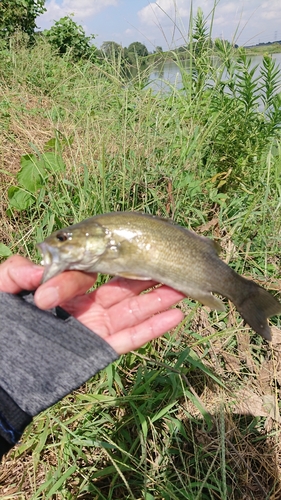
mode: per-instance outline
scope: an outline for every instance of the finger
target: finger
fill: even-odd
[[[131,297],[139,294],[146,289],[151,288],[157,284],[155,281],[149,280],[141,280],[129,279],[116,276],[108,282],[98,288],[91,294],[96,304],[102,305],[103,307],[108,309],[115,304],[118,304],[119,302],[127,297]]]
[[[157,289],[137,297],[126,299],[119,304],[105,310],[103,307],[92,302],[89,294],[82,297],[77,297],[63,306],[68,312],[86,326],[94,331],[104,339],[109,335],[114,335],[119,331],[132,327],[142,322],[154,314],[164,311],[184,298],[184,295],[166,286],[162,286]]]
[[[43,267],[36,265],[24,257],[17,255],[15,255],[8,258],[0,267],[0,290],[4,292],[16,294],[23,290],[35,290],[39,286],[43,273]]]
[[[130,297],[122,301],[122,304],[117,304],[111,307],[108,311],[111,331],[115,332],[137,325],[156,313],[164,311],[184,298],[183,294],[166,286],[161,286],[147,293],[137,296]]]
[[[61,305],[76,296],[82,295],[92,287],[96,280],[96,274],[91,274],[78,271],[67,271],[51,279],[39,287],[35,292],[34,299],[37,306],[42,309],[49,309],[59,305]]]
[[[105,339],[118,354],[124,354],[139,348],[149,341],[150,341],[162,335],[178,325],[183,320],[184,316],[180,309],[172,309],[158,314],[150,318],[144,322],[138,325],[122,331],[114,335],[108,335]]]

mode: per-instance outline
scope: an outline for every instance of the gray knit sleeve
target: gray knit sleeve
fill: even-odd
[[[42,311],[35,306],[32,294],[13,295],[0,292],[0,435],[6,439],[5,428],[9,430],[9,426],[17,412],[12,409],[17,407],[23,414],[31,417],[52,405],[74,389],[79,387],[92,376],[118,358],[117,353],[102,339],[75,319],[59,308],[55,311]],[[8,399],[12,404],[8,404]]]

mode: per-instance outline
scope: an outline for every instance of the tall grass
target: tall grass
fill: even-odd
[[[36,260],[35,245],[54,229],[98,213],[116,210],[138,210],[172,218],[179,223],[220,241],[223,257],[238,271],[280,291],[280,215],[281,193],[280,96],[276,94],[280,72],[270,57],[264,57],[260,77],[256,78],[242,50],[238,58],[229,44],[213,44],[200,11],[193,25],[189,71],[178,61],[183,81],[183,89],[172,88],[168,94],[154,93],[147,84],[147,74],[140,71],[128,81],[122,64],[95,65],[85,62],[74,64],[69,57],[56,58],[42,41],[31,50],[24,45],[3,53],[0,61],[1,91],[0,117],[1,137],[1,177],[2,213],[1,240],[11,252],[18,251]],[[280,496],[278,404],[280,344],[276,342],[271,349],[243,325],[239,316],[229,309],[227,313],[210,313],[187,298],[182,304],[187,317],[177,329],[136,352],[123,357],[53,408],[38,416],[26,432],[22,443],[9,455],[3,469],[1,498],[56,499],[186,499],[191,500],[252,498],[277,500]],[[265,409],[263,401],[269,401],[276,413]],[[247,399],[248,411],[241,401]]]

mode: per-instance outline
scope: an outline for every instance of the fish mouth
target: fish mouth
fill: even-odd
[[[67,269],[67,264],[61,258],[60,253],[57,249],[50,246],[47,243],[43,242],[38,244],[36,244],[42,256],[41,265],[44,266],[44,272],[43,277],[41,282],[44,283],[53,277],[59,274]]]

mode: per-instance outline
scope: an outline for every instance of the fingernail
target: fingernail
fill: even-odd
[[[49,309],[58,305],[59,301],[59,295],[58,288],[56,287],[49,287],[47,288],[40,289],[42,288],[40,288],[36,291],[35,296],[36,302],[40,308],[47,309]]]

